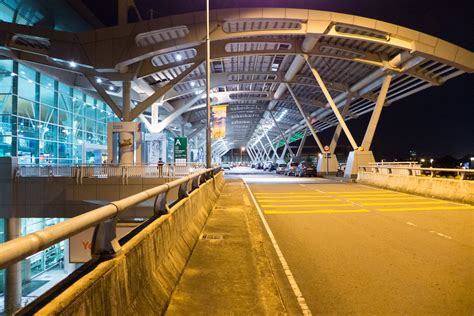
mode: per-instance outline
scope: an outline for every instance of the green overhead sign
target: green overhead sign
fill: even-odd
[[[178,137],[174,139],[174,157],[175,161],[178,159],[187,159],[187,137]]]

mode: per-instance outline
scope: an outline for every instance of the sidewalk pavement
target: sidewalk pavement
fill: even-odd
[[[243,180],[228,180],[216,205],[209,217],[201,235],[173,294],[166,315],[280,315],[295,314],[288,312],[285,295],[281,295],[280,288],[285,289],[285,285],[280,285],[282,278],[274,259],[262,229],[255,209],[248,195]]]

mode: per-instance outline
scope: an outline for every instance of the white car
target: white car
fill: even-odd
[[[227,170],[225,169],[230,170],[231,168],[231,167],[229,163],[224,163],[221,165],[222,169]]]

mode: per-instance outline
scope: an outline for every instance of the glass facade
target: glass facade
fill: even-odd
[[[0,0],[0,20],[6,22],[27,25],[39,25],[47,28],[64,31],[85,31],[91,29],[90,25],[83,20],[82,17],[73,10],[66,1],[62,0]]]
[[[120,121],[105,103],[69,86],[63,84],[44,74],[11,60],[0,60],[0,156],[17,156],[20,164],[65,164],[88,163],[102,163],[100,156],[95,153],[98,145],[106,146],[107,130],[107,122]],[[95,148],[88,152],[88,147]]]

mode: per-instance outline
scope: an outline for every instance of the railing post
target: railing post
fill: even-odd
[[[201,176],[199,175],[195,177],[194,177],[192,181],[192,190],[198,189],[200,186],[200,182],[201,184],[200,180]]]
[[[114,258],[121,248],[118,242],[116,235],[116,229],[117,217],[114,217],[98,224],[95,228],[92,241],[91,254],[93,258],[98,259],[109,259]]]
[[[154,202],[154,206],[153,211],[154,211],[154,215],[160,216],[162,215],[169,214],[169,208],[167,202],[167,196],[168,190],[157,195]]]
[[[180,184],[178,191],[178,200],[180,200],[184,198],[189,196],[187,189],[188,184],[189,180],[186,181]]]

